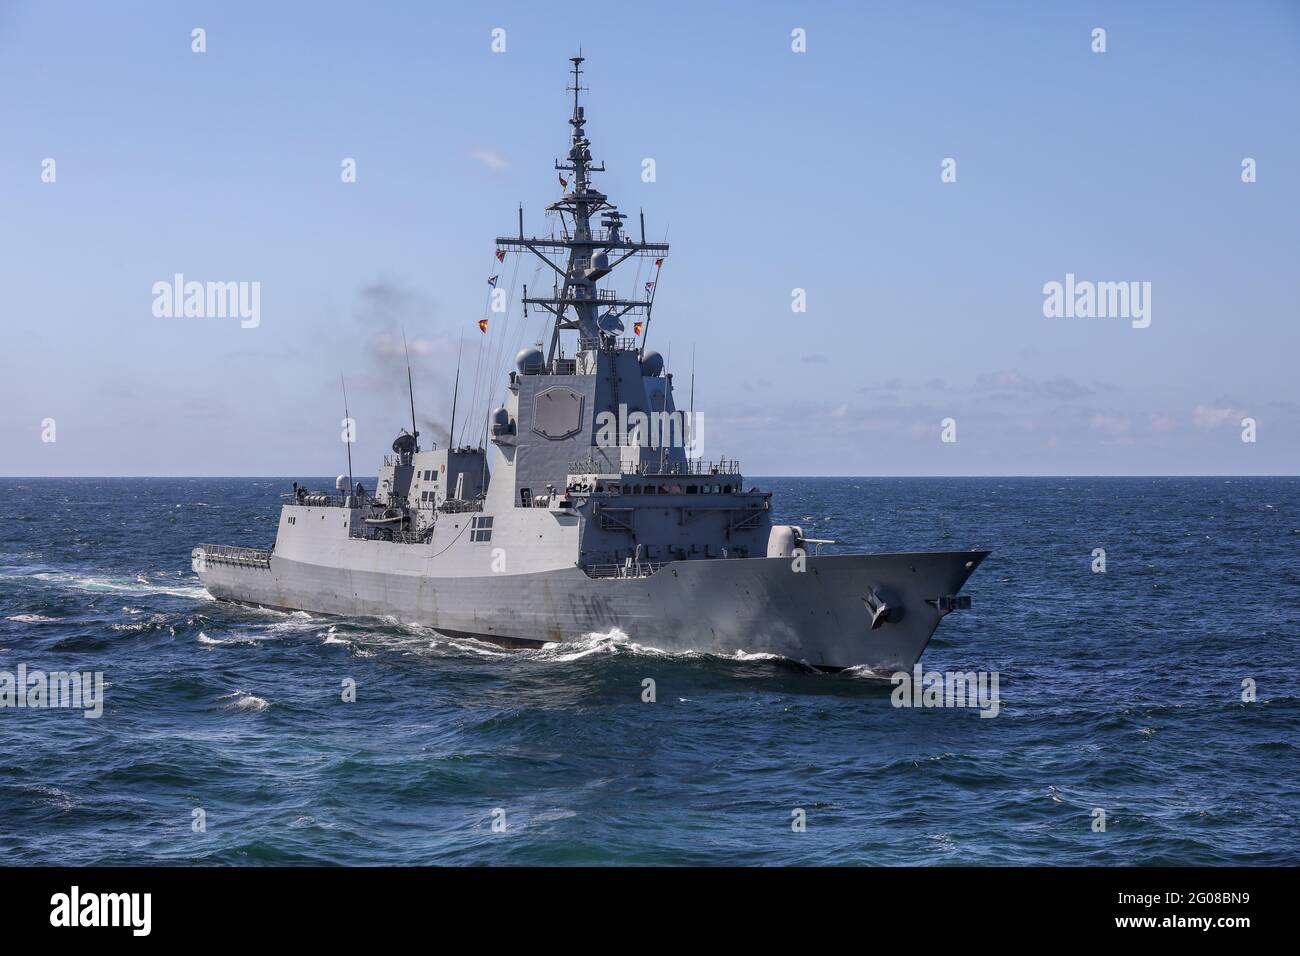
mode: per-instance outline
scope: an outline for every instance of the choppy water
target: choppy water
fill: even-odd
[[[1300,479],[771,479],[780,518],[872,550],[987,546],[995,551],[967,586],[976,607],[949,617],[923,659],[927,670],[998,670],[1003,712],[993,720],[969,710],[894,709],[887,688],[851,675],[818,675],[791,661],[663,654],[616,633],[553,651],[505,652],[404,624],[256,612],[210,601],[189,569],[189,548],[201,541],[269,546],[285,479],[0,480],[0,670],[102,670],[109,685],[102,719],[56,710],[0,709],[0,853],[12,863],[704,863],[1141,864],[1300,863]],[[640,701],[644,677],[657,681],[658,702]],[[1258,701],[1242,702],[1242,679],[1257,681]],[[344,679],[356,680],[357,703],[340,701]],[[1107,549],[1107,572],[1091,572],[1096,547]],[[1107,811],[1106,833],[1092,832],[1094,807]],[[791,831],[793,809],[806,811],[806,833]],[[194,809],[206,813],[206,832],[192,832]],[[494,809],[504,810],[505,832],[492,831]]]

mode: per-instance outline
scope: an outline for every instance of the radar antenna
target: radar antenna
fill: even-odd
[[[419,434],[416,423],[416,415],[414,405],[412,374],[408,346],[403,326],[402,334],[408,377],[408,392],[410,400],[410,405],[412,425],[412,436],[416,441],[413,451],[418,453],[420,449],[418,441]]]
[[[340,372],[340,378],[345,408],[345,432],[347,451],[348,473],[348,486],[347,495],[351,496],[354,488],[352,471],[351,444],[354,436],[353,425],[348,409],[348,404],[346,392],[346,386],[342,372]]]
[[[463,341],[464,335],[462,330],[459,341],[457,367],[453,392],[453,402],[451,414],[451,422],[448,437],[449,449],[454,451],[456,446],[455,439],[455,422],[457,406],[460,374],[461,370],[461,358],[463,350]]]
[[[587,118],[580,94],[589,89],[581,83],[583,57],[581,52],[572,58],[570,91],[573,95],[570,146],[563,159],[554,163],[564,194],[545,211],[557,213],[561,221],[560,236],[532,237],[524,235],[521,210],[518,236],[497,237],[498,250],[529,251],[557,274],[552,294],[543,297],[525,290],[522,304],[542,307],[554,316],[546,364],[551,367],[560,351],[560,333],[564,330],[578,331],[578,351],[592,350],[617,341],[620,320],[629,313],[644,316],[647,331],[656,280],[646,283],[645,294],[623,297],[608,289],[598,289],[597,283],[633,255],[654,259],[656,272],[669,250],[668,243],[646,243],[643,216],[640,242],[631,236],[625,225],[626,216],[591,182],[591,174],[605,171],[605,164],[595,162],[586,129]]]

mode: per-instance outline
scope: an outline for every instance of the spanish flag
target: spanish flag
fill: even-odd
[[[563,176],[557,173],[557,177],[562,187],[563,188],[567,189],[568,183]]]
[[[478,327],[482,333],[486,334],[488,327],[488,319],[482,319],[478,321]]]
[[[636,321],[634,324],[634,335],[639,336],[642,331],[643,323],[640,321]]]

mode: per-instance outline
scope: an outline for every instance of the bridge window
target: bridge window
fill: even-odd
[[[493,516],[474,516],[471,522],[471,542],[490,542],[492,534]]]

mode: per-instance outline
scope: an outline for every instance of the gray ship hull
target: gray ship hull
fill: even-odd
[[[885,672],[912,669],[945,613],[970,604],[958,591],[988,552],[808,555],[808,547],[842,543],[805,537],[799,525],[772,525],[772,493],[747,482],[735,457],[705,458],[702,417],[690,412],[677,408],[671,370],[645,343],[668,243],[647,242],[643,214],[639,240],[628,231],[627,217],[590,179],[605,168],[591,157],[579,56],[571,57],[573,105],[568,154],[554,165],[565,193],[545,207],[561,226],[548,236],[525,236],[522,207],[517,234],[496,237],[495,261],[534,257],[557,274],[549,295],[524,292],[523,303],[549,313],[550,337],[520,350],[505,381],[501,405],[487,412],[494,388],[486,373],[504,353],[505,323],[487,320],[500,306],[499,272],[488,279],[495,293],[478,324],[490,360],[476,372],[470,419],[455,427],[461,368],[457,368],[446,447],[421,448],[409,355],[406,380],[412,430],[398,435],[375,477],[372,494],[353,480],[351,455],[332,496],[292,484],[271,551],[203,544],[194,550],[194,568],[213,597],[261,606],[355,617],[386,617],[511,646],[536,647],[619,630],[637,643],[671,652],[770,653],[824,668],[858,667]],[[651,268],[643,293],[620,293],[607,278],[620,264],[634,259]]]
[[[209,545],[194,551],[199,578],[214,598],[264,607],[358,617],[392,617],[458,636],[470,636],[505,646],[536,647],[618,629],[639,644],[672,652],[771,653],[827,669],[859,667],[879,672],[912,669],[945,613],[943,596],[955,595],[988,552],[980,551],[808,556],[802,572],[787,558],[673,561],[646,576],[593,578],[577,567],[521,574],[440,577],[317,564],[264,552],[265,560],[223,556]],[[883,597],[891,609],[873,625],[873,608]]]

